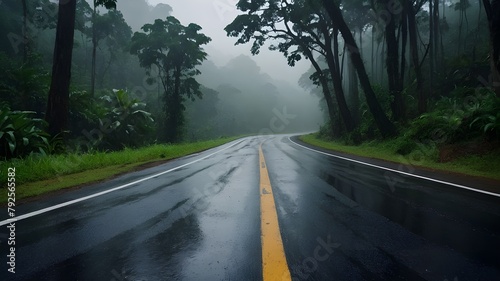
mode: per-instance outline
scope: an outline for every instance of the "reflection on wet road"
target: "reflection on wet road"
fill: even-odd
[[[17,214],[24,214],[103,191],[148,177],[153,177],[118,190],[24,219],[16,222],[16,275],[7,272],[6,226],[0,228],[1,280],[263,280],[263,260],[262,256],[259,145],[263,142],[262,149],[274,198],[284,252],[292,280],[500,280],[500,198],[411,177],[404,177],[394,185],[387,181],[382,170],[334,158],[307,150],[291,142],[287,136],[252,137],[192,156],[179,159],[160,166],[122,176],[113,180],[19,206]],[[167,173],[155,175],[185,164],[190,164]],[[0,220],[7,219],[2,212]]]

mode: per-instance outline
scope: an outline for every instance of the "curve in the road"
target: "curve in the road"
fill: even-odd
[[[415,174],[397,170],[377,165],[340,156],[313,149],[300,144],[294,141],[288,136],[289,141],[296,145],[308,150],[325,155],[352,162],[384,170],[397,173],[404,175],[426,180],[431,181],[437,183],[448,185],[467,190],[489,195],[494,196],[500,198],[500,194],[470,187],[468,186],[458,184],[436,179]]]

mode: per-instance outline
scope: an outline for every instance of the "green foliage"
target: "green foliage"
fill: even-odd
[[[470,7],[471,6],[468,0],[459,0],[458,2],[454,4],[454,10],[457,11],[464,11]]]
[[[405,153],[405,157],[395,150],[398,146],[405,147],[403,146],[412,145],[409,140],[405,140],[401,138],[379,141],[370,141],[357,146],[344,145],[334,141],[325,141],[318,138],[315,134],[305,135],[300,137],[301,140],[310,144],[328,149],[366,157],[380,159],[402,164],[408,167],[425,167],[446,172],[452,172],[465,174],[475,176],[485,177],[498,180],[500,177],[499,169],[500,165],[500,149],[497,149],[485,155],[467,155],[450,162],[445,163],[437,162],[436,151],[434,147],[426,145],[421,146],[413,142],[418,148],[412,151],[414,153]]]
[[[3,40],[0,40],[0,50],[15,59],[20,58],[24,55],[23,49],[26,45],[30,51],[33,47],[37,31],[46,29],[55,28],[57,20],[57,2],[49,0],[26,1],[27,38],[23,33],[24,19],[23,15],[24,11],[22,1],[18,0],[0,1],[0,36]]]
[[[500,99],[492,92],[488,89],[484,88],[473,89],[473,88],[460,87],[455,89],[450,97],[444,97],[436,102],[433,109],[428,113],[422,115],[411,122],[410,127],[406,134],[407,137],[421,141],[428,140],[436,141],[440,143],[450,143],[464,141],[480,137],[494,138],[498,139],[500,135],[500,128],[497,117],[500,110]]]
[[[152,143],[152,138],[151,134],[154,126],[154,121],[150,113],[144,110],[146,104],[142,103],[137,99],[131,98],[126,90],[114,90],[114,95],[102,97],[106,107],[109,111],[105,116],[105,118],[99,119],[99,126],[103,132],[103,142],[100,147],[116,150],[126,147],[137,147],[143,145]]]
[[[375,120],[370,112],[368,104],[364,95],[361,95],[361,106],[360,110],[361,114],[361,118],[359,126],[354,133],[358,135],[361,139],[365,140],[369,140],[377,138],[381,136],[378,130],[376,129],[377,127]],[[390,111],[391,96],[387,94],[387,90],[379,85],[373,85],[372,87],[377,99],[379,102],[383,110],[387,115]]]
[[[207,53],[202,50],[201,46],[209,43],[212,39],[199,32],[201,27],[192,23],[187,26],[183,26],[175,17],[169,16],[164,20],[158,19],[152,24],[147,24],[142,27],[144,33],[136,32],[132,38],[131,53],[137,55],[141,66],[147,68],[147,74],[151,76],[151,69],[154,65],[158,69],[159,75],[165,94],[164,99],[165,119],[163,131],[165,135],[164,139],[169,142],[179,142],[182,136],[182,127],[184,123],[184,102],[186,98],[193,100],[197,97],[201,98],[200,84],[193,78],[201,72],[196,67],[202,63],[207,57]]]
[[[219,101],[218,97],[219,93],[215,90],[204,87],[202,87],[203,99],[199,99],[194,101],[188,101],[186,105],[186,128],[188,133],[187,136],[190,141],[216,138],[219,135],[216,118],[218,114],[217,109],[217,105]]]
[[[114,10],[109,10],[106,14],[102,15],[97,14],[95,15],[93,27],[88,27],[87,34],[92,34],[92,30],[96,31],[95,32],[94,36],[97,43],[103,39],[107,39],[107,44],[109,48],[118,49],[122,48],[122,49],[126,48],[132,35],[132,31],[129,25],[125,21],[121,12]]]
[[[324,125],[321,126],[319,131],[318,133],[318,137],[321,139],[328,140],[332,140],[333,133],[332,130],[331,121],[327,121]]]
[[[38,195],[52,191],[106,179],[118,174],[140,169],[143,164],[159,161],[164,161],[184,156],[218,146],[236,139],[236,137],[231,137],[193,143],[185,143],[173,145],[153,145],[136,149],[128,149],[112,152],[96,152],[80,154],[72,153],[42,157],[32,155],[22,159],[15,159],[0,162],[0,172],[7,171],[7,167],[16,167],[16,199]],[[6,202],[7,192],[1,192],[0,197],[0,202]],[[6,177],[0,176],[0,186],[6,186]]]
[[[102,101],[93,97],[86,91],[75,90],[70,92],[69,116],[70,124],[69,123],[70,136],[73,138],[79,138],[82,134],[82,130],[91,130],[99,127],[99,118],[104,118],[108,110],[105,106]]]
[[[32,153],[39,153],[46,154],[46,148],[50,146],[48,139],[48,134],[42,131],[41,127],[45,125],[43,120],[29,117],[34,114],[34,112],[28,111],[11,111],[9,107],[4,104],[0,105],[0,158],[9,159],[16,157],[20,157],[28,155]]]
[[[75,23],[75,30],[77,30],[88,35],[88,23],[91,22],[92,18],[93,10],[89,3],[85,0],[77,0],[76,6]],[[57,27],[55,26],[55,24],[53,28]]]
[[[74,91],[70,93],[70,134],[72,138],[71,146],[78,151],[107,150],[117,150],[126,147],[137,147],[141,145],[149,144],[153,142],[152,132],[154,126],[152,114],[145,110],[146,104],[139,101],[138,99],[130,97],[129,93],[124,90],[113,90],[113,94],[109,95],[109,91],[102,91],[101,98],[95,98],[85,91]]]
[[[3,101],[8,103],[13,110],[24,110],[35,111],[40,117],[45,111],[45,105],[49,82],[49,76],[47,71],[42,67],[40,67],[40,58],[37,54],[29,57],[26,63],[21,64],[7,57],[6,54],[0,52],[0,95]]]
[[[486,92],[488,93],[484,96],[480,106],[475,115],[476,118],[470,123],[470,129],[475,131],[479,131],[485,134],[487,138],[492,139],[500,140],[500,98],[491,92]]]
[[[418,148],[417,142],[414,140],[410,139],[406,137],[399,137],[394,140],[391,144],[393,148],[393,152],[397,154],[404,155],[408,155]]]
[[[97,6],[103,6],[107,8],[108,9],[116,9],[116,4],[117,0],[94,0],[94,5]]]

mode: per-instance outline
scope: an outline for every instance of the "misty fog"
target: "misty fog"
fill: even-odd
[[[202,31],[213,39],[205,48],[208,58],[199,69],[202,73],[196,78],[204,87],[203,98],[190,101],[186,108],[186,125],[185,134],[188,139],[195,140],[227,135],[255,133],[284,133],[314,131],[325,121],[320,109],[320,99],[298,86],[298,79],[307,68],[307,61],[294,68],[288,66],[284,57],[278,53],[265,50],[257,56],[251,56],[248,46],[234,46],[234,38],[227,38],[224,28],[238,12],[232,1],[149,1],[138,8],[138,1],[125,0],[116,8],[122,12],[125,20],[130,23],[133,31],[138,31],[140,26],[161,16],[173,15],[185,24],[192,22],[200,24]],[[274,119],[281,116],[275,112],[287,113],[295,118],[278,122]],[[150,104],[154,104],[154,100],[149,97]],[[155,108],[160,112],[162,108]]]

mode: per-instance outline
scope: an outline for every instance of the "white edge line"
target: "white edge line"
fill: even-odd
[[[500,197],[500,194],[483,190],[477,189],[470,187],[462,185],[444,181],[431,178],[423,176],[405,172],[396,170],[389,168],[368,163],[340,156],[327,153],[310,148],[297,143],[293,141],[288,137],[289,141],[300,147],[322,154],[348,161],[385,170],[401,174],[418,178],[422,179],[452,186],[459,188],[477,192],[497,197]]]
[[[61,208],[80,202],[103,195],[125,188],[138,183],[143,182],[162,175],[166,174],[184,167],[195,163],[205,159],[213,155],[217,154],[238,144],[244,141],[243,139],[229,146],[217,151],[198,159],[159,173],[137,180],[123,185],[90,195],[62,203],[35,211],[11,218],[6,220],[0,221],[0,226],[7,225],[7,224],[25,219],[54,210]]]

